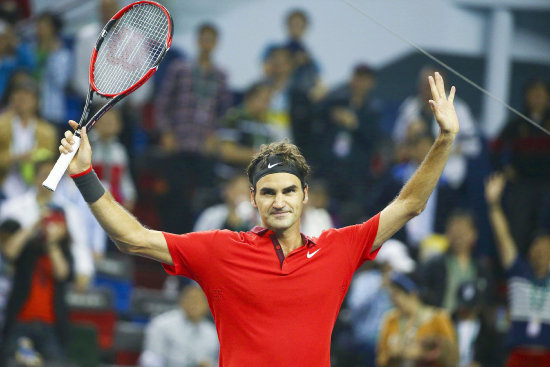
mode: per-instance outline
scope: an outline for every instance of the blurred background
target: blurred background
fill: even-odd
[[[390,0],[281,0],[160,1],[172,14],[175,30],[172,48],[152,79],[103,117],[91,133],[94,170],[116,199],[148,227],[176,233],[223,228],[247,231],[259,222],[250,202],[245,167],[262,144],[287,138],[298,146],[312,167],[310,201],[302,219],[303,233],[316,237],[325,229],[360,223],[385,208],[423,160],[438,132],[428,104],[427,75],[438,70],[457,91],[455,106],[462,127],[442,177],[424,212],[387,242],[376,260],[359,269],[345,300],[333,334],[332,366],[550,366],[550,137],[534,125],[550,130],[550,0]],[[121,255],[98,225],[70,179],[65,178],[53,195],[40,187],[58,155],[57,147],[70,119],[79,120],[88,86],[89,58],[99,32],[108,19],[130,0],[0,0],[0,326],[0,365],[41,366],[217,366],[217,337],[203,293],[185,278],[168,277],[157,262]],[[419,51],[403,37],[488,91],[493,99]],[[512,113],[495,97],[523,113],[532,123]]]

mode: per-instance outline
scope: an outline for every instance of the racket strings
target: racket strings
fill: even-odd
[[[141,4],[134,7],[124,14],[111,29],[105,37],[104,41],[98,52],[96,60],[93,78],[98,91],[104,94],[117,94],[128,89],[136,83],[155,65],[166,49],[166,42],[169,31],[169,19],[159,7],[149,4]]]

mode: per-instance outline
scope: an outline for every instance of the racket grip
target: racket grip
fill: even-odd
[[[56,163],[50,172],[50,173],[42,185],[51,191],[55,191],[56,187],[63,176],[73,158],[77,152],[81,142],[81,138],[76,135],[73,137],[75,141],[73,145],[72,144],[73,151],[66,154],[61,154]]]

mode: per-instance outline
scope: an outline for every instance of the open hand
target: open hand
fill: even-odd
[[[432,99],[428,101],[434,114],[442,134],[457,134],[459,130],[459,123],[453,103],[456,90],[454,86],[451,89],[448,97],[446,96],[443,78],[437,71],[434,77],[430,76],[428,77],[432,96]]]

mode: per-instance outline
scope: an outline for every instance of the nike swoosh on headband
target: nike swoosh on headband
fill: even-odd
[[[270,169],[282,163],[283,162],[277,162],[279,163],[272,164],[268,164],[267,168]]]

